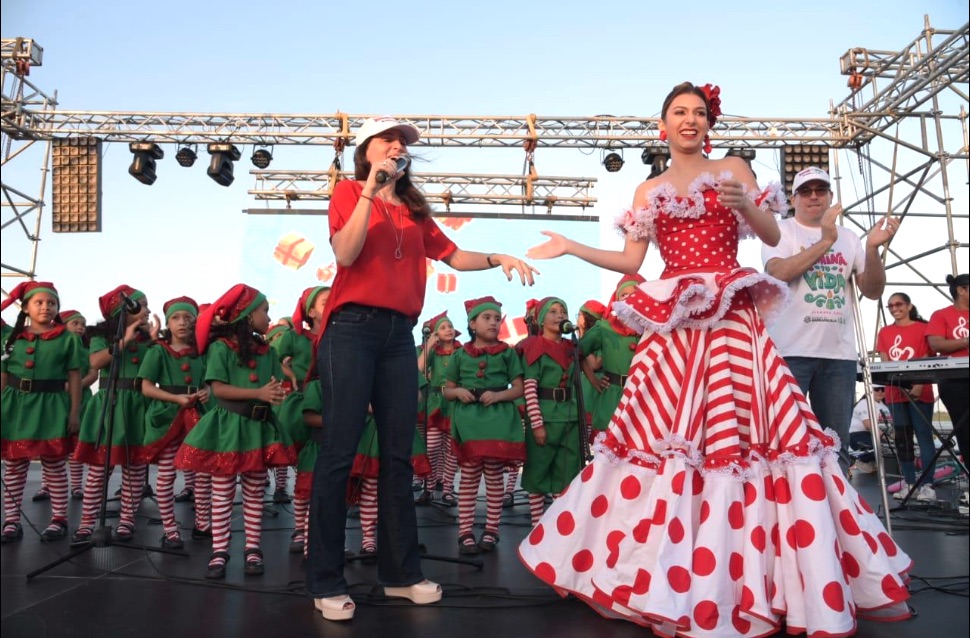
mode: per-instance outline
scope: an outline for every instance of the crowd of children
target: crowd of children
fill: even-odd
[[[156,465],[155,493],[162,525],[161,548],[184,548],[174,503],[193,501],[195,514],[190,538],[212,543],[206,578],[224,579],[230,556],[230,522],[237,485],[241,485],[245,536],[243,573],[257,575],[264,571],[260,539],[264,492],[274,469],[276,484],[273,502],[289,503],[287,467],[295,467],[291,552],[305,554],[312,474],[323,427],[314,348],[329,295],[328,287],[306,288],[291,315],[271,325],[265,294],[240,283],[210,305],[182,296],[164,302],[162,317],[151,314],[145,293],[124,284],[99,297],[102,320],[90,327],[81,312],[60,309],[59,297],[52,282],[27,282],[17,287],[3,306],[19,303],[22,310],[14,326],[3,325],[3,457],[5,469],[3,544],[23,539],[20,513],[30,460],[42,461],[42,486],[34,499],[51,501],[51,521],[40,540],[52,542],[69,536],[67,507],[70,496],[82,501],[81,516],[69,537],[73,546],[91,542],[112,468],[121,466],[120,519],[112,533],[114,542],[129,542],[136,534],[135,516],[147,485],[149,465]],[[426,321],[418,355],[420,398],[413,458],[419,505],[434,500],[444,506],[458,506],[458,543],[461,554],[495,549],[503,507],[511,506],[520,468],[533,522],[581,468],[585,418],[580,418],[574,393],[575,347],[560,328],[569,315],[564,301],[552,297],[529,303],[525,311],[530,336],[513,348],[499,339],[503,305],[491,297],[466,301],[468,341],[444,312]],[[591,301],[584,308],[599,308],[597,319],[581,323],[584,370],[591,379],[603,360],[602,384],[592,388],[585,407],[599,430],[619,400],[617,380],[628,356],[615,357],[614,336],[620,329],[606,307]],[[359,504],[364,559],[376,554],[378,444],[373,424],[361,438],[347,499]],[[480,539],[472,535],[479,486],[484,475],[487,517]],[[617,296],[638,277],[627,277],[618,285]],[[184,487],[176,494],[177,470],[183,471]]]

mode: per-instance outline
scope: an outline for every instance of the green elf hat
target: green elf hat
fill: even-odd
[[[15,302],[20,302],[22,305],[34,295],[43,292],[52,295],[59,302],[59,296],[53,283],[49,282],[33,281],[27,281],[20,283],[11,290],[9,297],[0,303],[0,310],[4,310]],[[61,322],[58,316],[54,321]]]
[[[59,316],[62,323],[66,324],[73,320],[78,319],[86,321],[85,317],[83,315],[80,311],[72,309],[68,309],[70,310],[65,310],[59,313]]]
[[[328,286],[317,286],[305,289],[301,295],[293,314],[291,321],[291,326],[293,330],[302,335],[305,330],[305,323],[308,325],[307,319],[310,311],[318,295],[322,292],[331,290]]]
[[[441,324],[446,321],[450,322],[454,327],[454,323],[447,315],[447,311],[442,311],[441,313],[424,322],[422,325],[422,332],[427,329],[429,335],[436,333]],[[461,332],[455,330],[455,338],[461,336]]]
[[[486,310],[492,310],[501,313],[502,304],[491,296],[486,296],[481,298],[464,301],[468,322],[473,321],[477,316]]]
[[[536,319],[537,321],[537,326],[541,329],[546,315],[554,303],[560,303],[568,316],[568,308],[565,302],[559,298],[553,297],[546,297],[532,306],[531,311]]]
[[[208,346],[209,335],[213,322],[233,324],[243,320],[247,317],[266,300],[265,295],[256,289],[243,284],[237,284],[224,294],[199,316],[196,323],[196,338],[200,354],[204,353]]]
[[[191,298],[186,296],[182,296],[166,301],[163,305],[163,311],[165,318],[165,322],[169,321],[172,315],[177,312],[182,311],[188,312],[193,318],[197,318],[199,313],[199,305]]]
[[[627,274],[622,277],[618,283],[612,297],[612,301],[616,301],[622,291],[628,288],[633,287],[645,282],[645,279],[640,275],[635,273],[633,274]]]
[[[581,306],[580,311],[588,314],[597,319],[602,319],[606,313],[606,306],[600,302],[595,300],[588,300]]]
[[[283,333],[291,330],[290,326],[283,322],[277,322],[267,333],[267,342],[271,342]]]
[[[118,315],[124,303],[124,296],[126,296],[131,300],[136,302],[145,298],[145,294],[141,291],[137,290],[130,286],[122,284],[99,298],[99,307],[105,320],[108,320]]]

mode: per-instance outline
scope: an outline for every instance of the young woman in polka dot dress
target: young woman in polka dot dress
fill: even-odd
[[[528,568],[562,594],[574,593],[606,617],[628,619],[665,636],[763,636],[779,630],[816,636],[845,636],[855,632],[857,616],[896,621],[908,617],[906,575],[912,561],[894,543],[870,508],[846,481],[837,461],[838,442],[822,430],[766,332],[762,316],[785,299],[784,284],[736,263],[738,239],[752,233],[768,245],[778,242],[779,232],[773,213],[786,207],[779,187],[760,192],[746,163],[738,158],[707,159],[707,134],[720,112],[717,87],[676,86],[663,104],[660,131],[671,147],[671,169],[638,187],[632,209],[619,219],[626,245],[616,252],[591,248],[549,232],[549,241],[529,251],[532,258],[551,258],[569,254],[621,273],[638,271],[650,241],[657,245],[667,267],[659,280],[641,284],[615,311],[626,324],[642,333],[619,405],[606,432],[598,438],[595,457],[520,546],[520,556]]]

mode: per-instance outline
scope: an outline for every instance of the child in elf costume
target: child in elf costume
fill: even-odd
[[[418,368],[427,381],[427,447],[431,468],[430,487],[441,492],[441,501],[449,507],[458,504],[454,492],[454,481],[457,470],[457,462],[451,440],[451,402],[444,400],[441,391],[452,356],[462,345],[457,339],[459,334],[446,312],[442,312],[424,323],[422,327],[430,332],[425,346],[418,352]],[[419,503],[430,501],[432,496],[430,488],[418,498]]]
[[[313,344],[320,332],[320,322],[331,288],[323,286],[306,288],[298,301],[291,320],[292,328],[280,332],[277,338],[269,342],[281,361],[286,361],[297,381],[294,387],[287,387],[294,384],[284,383],[287,395],[277,412],[280,425],[287,429],[298,455],[309,436],[309,432],[304,424],[302,404],[305,398],[304,383],[313,361],[314,351]],[[278,467],[275,471],[276,488],[273,497],[273,503],[284,504],[291,502],[286,490],[288,472],[286,467]]]
[[[639,341],[640,335],[619,321],[612,309],[613,303],[624,300],[644,279],[639,274],[624,275],[618,283],[605,316],[602,320],[598,321],[585,333],[580,341],[580,348],[583,353],[599,352],[602,359],[602,368],[600,376],[594,376],[588,369],[584,376],[598,394],[593,401],[592,435],[606,430],[621,398],[624,385]]]
[[[83,363],[81,369],[81,401],[79,415],[83,413],[93,394],[90,388],[97,379],[98,375],[97,371],[90,370],[88,345],[89,341],[86,334],[86,319],[78,310],[64,310],[59,313],[60,319],[68,331],[78,335],[82,344]],[[75,500],[83,499],[84,464],[74,459],[73,454],[76,448],[78,440],[78,432],[69,433],[68,442],[68,459],[67,463],[71,498]],[[46,501],[50,499],[50,493],[47,484],[42,480],[41,486],[32,497],[32,501]],[[4,337],[0,340],[0,344],[5,344],[9,326],[4,325]]]
[[[142,394],[149,400],[146,415],[146,446],[154,450],[149,462],[157,464],[156,497],[164,531],[161,540],[161,547],[169,549],[181,549],[183,544],[175,514],[175,498],[174,489],[176,474],[174,462],[178,450],[189,431],[198,421],[208,399],[209,391],[202,386],[205,375],[205,360],[198,354],[195,341],[195,324],[198,314],[198,304],[190,297],[180,297],[168,301],[163,305],[166,327],[153,347],[149,348],[137,374],[142,381]],[[195,492],[196,518],[195,530],[209,530],[210,493],[198,481]]]
[[[521,358],[525,377],[524,390],[527,417],[526,438],[527,454],[522,476],[522,486],[529,494],[530,513],[533,526],[541,519],[545,494],[559,495],[580,471],[582,465],[578,413],[571,380],[574,366],[574,344],[562,338],[561,324],[568,316],[567,306],[562,300],[554,297],[548,297],[540,301],[530,301],[527,307],[527,319],[536,333],[519,343],[516,348]]]
[[[521,419],[513,402],[522,395],[523,388],[521,363],[514,350],[497,338],[502,319],[500,302],[490,296],[465,302],[471,341],[453,355],[442,391],[444,398],[453,402],[452,434],[461,471],[459,493],[459,551],[463,554],[476,554],[480,551],[493,551],[500,538],[498,530],[504,492],[503,471],[506,463],[524,460],[526,451]],[[486,487],[486,520],[484,532],[477,543],[472,531],[479,487],[483,473]]]
[[[4,357],[0,366],[0,454],[6,467],[4,478],[4,502],[5,522],[0,533],[0,542],[9,543],[22,539],[21,506],[30,460],[40,458],[44,478],[50,492],[52,510],[50,524],[41,534],[41,541],[54,541],[66,537],[68,492],[66,465],[69,435],[78,430],[81,398],[81,374],[83,347],[75,334],[66,330],[58,314],[59,297],[53,283],[31,281],[18,284],[2,305],[4,309],[17,300],[21,303],[20,313],[2,348]]]
[[[115,542],[129,542],[135,534],[135,515],[147,477],[147,468],[150,452],[144,448],[147,402],[142,394],[138,370],[149,348],[160,333],[160,319],[155,315],[149,324],[148,300],[143,292],[126,285],[121,285],[99,298],[99,305],[104,321],[89,329],[91,339],[89,362],[92,371],[100,371],[99,388],[83,413],[75,459],[88,465],[83,498],[81,523],[72,536],[72,544],[82,545],[90,541],[94,531],[95,519],[101,505],[103,482],[108,479],[105,470],[106,457],[110,466],[122,465],[122,481],[120,522],[112,533]],[[105,409],[113,347],[121,349],[112,405]],[[138,306],[138,312],[126,312],[121,343],[114,343],[123,311],[130,302]],[[112,439],[107,440],[109,422]]]
[[[206,356],[205,381],[209,383],[214,403],[187,436],[175,459],[178,467],[212,474],[212,553],[205,576],[210,579],[224,579],[229,558],[230,524],[237,477],[241,477],[245,531],[245,559],[244,572],[248,575],[260,575],[264,572],[263,555],[260,548],[263,490],[267,469],[295,463],[295,454],[286,430],[279,427],[272,406],[282,403],[285,393],[282,386],[283,371],[278,357],[270,351],[263,338],[269,327],[268,302],[260,291],[238,283],[200,315],[196,324],[196,340],[201,354]]]

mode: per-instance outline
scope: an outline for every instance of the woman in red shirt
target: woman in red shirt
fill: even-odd
[[[968,286],[970,286],[970,275],[964,273],[955,277],[950,275],[946,278],[953,301],[952,305],[936,311],[932,314],[926,331],[928,345],[931,351],[951,357],[965,357],[970,356],[968,341],[970,318],[970,299],[968,299]],[[940,398],[946,408],[952,423],[956,440],[965,464],[970,446],[968,415],[970,411],[970,402],[964,380],[956,380],[940,381],[939,386]],[[967,491],[961,499],[964,506],[967,502]]]
[[[908,495],[916,481],[913,438],[915,434],[923,470],[932,463],[935,451],[932,423],[934,398],[932,384],[916,384],[908,388],[890,385],[886,389],[885,403],[889,408],[894,426],[897,453],[906,488],[895,493],[894,498],[902,499]],[[926,320],[921,317],[907,294],[898,292],[890,296],[887,307],[895,322],[882,328],[877,336],[877,348],[884,361],[902,361],[927,357],[931,354],[926,341]],[[915,494],[916,500],[924,502],[935,502],[937,496],[932,486],[933,468],[927,475],[928,479]]]
[[[335,186],[329,209],[331,243],[337,264],[337,272],[322,321],[323,331],[317,354],[323,408],[320,452],[315,465],[311,501],[306,586],[323,618],[348,621],[356,611],[343,574],[345,559],[346,483],[364,426],[369,403],[373,408],[380,446],[378,552],[378,575],[387,596],[407,598],[418,604],[440,601],[442,588],[422,576],[414,505],[411,494],[412,469],[411,460],[418,392],[417,363],[412,331],[423,305],[427,274],[426,259],[440,260],[458,271],[484,270],[500,266],[510,281],[515,270],[523,283],[533,284],[534,268],[512,256],[463,251],[445,236],[431,217],[430,206],[411,180],[406,146],[419,140],[419,129],[388,117],[368,119],[356,134],[355,180],[343,180]]]

